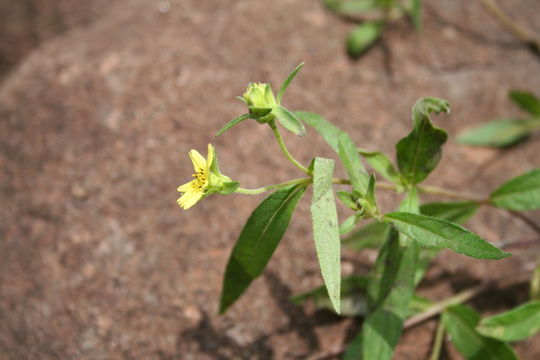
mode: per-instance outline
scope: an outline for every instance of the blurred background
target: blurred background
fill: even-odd
[[[270,131],[251,120],[215,140],[214,134],[229,120],[245,112],[244,104],[234,99],[250,81],[272,82],[274,89],[301,60],[307,63],[290,87],[284,102],[288,109],[318,112],[349,133],[361,148],[383,150],[393,156],[395,142],[411,130],[410,108],[423,95],[449,99],[453,113],[434,120],[450,134],[442,162],[427,183],[485,196],[500,183],[540,165],[538,134],[510,149],[470,148],[454,142],[459,132],[494,118],[521,114],[507,99],[508,90],[521,89],[540,94],[540,57],[508,33],[476,2],[463,0],[425,1],[422,31],[415,31],[407,19],[395,22],[366,54],[353,61],[345,52],[344,39],[353,26],[314,0],[234,1],[152,0],[0,0],[0,359],[302,359],[338,348],[357,333],[360,322],[289,303],[288,296],[318,286],[321,281],[312,241],[307,200],[302,201],[286,235],[266,271],[224,317],[216,314],[226,260],[245,220],[262,196],[211,196],[186,212],[177,206],[177,186],[190,180],[192,169],[187,153],[191,148],[204,152],[209,141],[217,147],[223,172],[250,188],[297,178],[298,170],[282,160]],[[538,247],[509,248],[514,257],[496,262],[476,261],[443,251],[420,291],[436,300],[497,274],[506,274],[538,258]],[[523,221],[498,210],[483,209],[467,226],[495,244],[527,242],[540,236]],[[427,359],[436,322],[427,322],[406,332],[398,347],[396,359]],[[525,300],[528,286],[516,276],[515,282],[472,303],[485,313],[500,311]],[[293,154],[307,164],[313,156],[335,157],[319,136],[309,129],[306,138],[285,137]],[[540,34],[540,2],[533,0],[509,0],[499,2],[510,16]],[[366,273],[376,253],[344,253],[344,273]],[[523,359],[540,359],[540,340],[537,336],[516,347]],[[381,194],[383,208],[390,209],[396,200]],[[539,212],[527,214],[530,221],[539,223]],[[460,358],[449,351],[447,358]]]

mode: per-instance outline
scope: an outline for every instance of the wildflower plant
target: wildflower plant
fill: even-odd
[[[344,316],[362,316],[364,320],[360,334],[343,350],[345,359],[391,359],[403,328],[429,317],[442,314],[435,338],[432,358],[437,360],[445,330],[451,335],[453,344],[467,359],[492,359],[491,354],[497,354],[497,359],[517,359],[516,355],[507,342],[524,339],[540,330],[540,266],[534,273],[531,284],[531,301],[506,313],[483,319],[472,309],[462,304],[485,289],[485,285],[462,293],[438,303],[434,303],[415,294],[415,288],[421,281],[430,263],[442,249],[448,249],[463,255],[482,260],[499,260],[511,255],[460,225],[482,206],[489,206],[511,211],[540,209],[540,169],[534,169],[507,182],[492,191],[489,197],[481,198],[422,184],[438,165],[448,133],[432,123],[431,114],[450,113],[450,106],[446,100],[428,97],[418,100],[412,110],[412,130],[396,144],[396,165],[385,153],[358,148],[349,134],[333,125],[320,115],[301,111],[290,111],[281,105],[283,95],[303,64],[299,64],[286,79],[275,96],[269,83],[251,83],[240,100],[247,104],[247,112],[226,124],[216,135],[221,135],[247,119],[269,126],[286,160],[297,167],[302,177],[254,189],[243,188],[219,171],[215,149],[209,144],[207,159],[192,149],[190,156],[194,165],[195,179],[177,188],[183,194],[178,201],[185,210],[212,193],[236,193],[253,195],[271,192],[255,209],[247,220],[232,250],[225,272],[219,310],[223,314],[262,273],[282,238],[298,203],[304,196],[308,187],[313,187],[310,209],[315,247],[324,285],[319,288],[293,297],[291,301],[299,304],[309,299]],[[319,133],[334,151],[347,174],[346,178],[334,177],[336,160],[315,156],[309,165],[301,164],[289,151],[281,135],[281,127],[301,137],[306,133],[304,123]],[[367,248],[379,248],[378,256],[369,275],[341,277],[341,246],[361,251]],[[395,211],[383,213],[377,202],[377,194],[379,190],[392,191],[402,200]],[[450,202],[421,203],[421,196],[426,193],[459,200]],[[345,219],[338,219],[335,201],[341,201],[352,214]],[[349,189],[334,191],[337,185]],[[368,171],[364,164],[369,164],[373,172]]]

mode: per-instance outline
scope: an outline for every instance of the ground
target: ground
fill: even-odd
[[[20,2],[34,11],[21,11],[2,0],[0,9],[10,9],[1,39],[2,69],[0,92],[0,359],[302,359],[337,350],[359,330],[359,321],[292,305],[287,298],[321,283],[312,243],[307,198],[302,201],[284,238],[264,274],[224,316],[216,315],[225,263],[243,223],[262,196],[211,196],[187,212],[176,206],[177,186],[189,180],[192,167],[186,153],[193,148],[205,151],[208,141],[216,145],[223,172],[250,188],[298,177],[298,170],[283,162],[267,128],[248,121],[216,140],[213,135],[226,122],[246,110],[234,97],[242,94],[249,81],[268,81],[276,85],[302,60],[307,64],[288,91],[285,104],[290,109],[318,112],[349,132],[358,145],[368,149],[381,149],[393,155],[393,144],[411,129],[410,108],[422,95],[448,98],[453,112],[435,120],[451,134],[441,164],[427,183],[484,196],[503,181],[540,165],[538,135],[510,150],[474,149],[454,143],[459,131],[492,118],[521,114],[506,98],[508,90],[518,88],[540,93],[540,58],[501,29],[475,1],[426,1],[423,31],[414,32],[406,20],[396,23],[367,55],[353,62],[343,52],[343,40],[352,25],[327,12],[319,2],[306,0],[244,1],[100,1],[58,2],[45,0]],[[419,291],[435,301],[480,281],[506,277],[508,281],[470,303],[486,315],[527,300],[527,283],[522,270],[538,259],[538,246],[528,243],[539,236],[523,221],[496,209],[484,209],[466,225],[498,246],[525,242],[528,246],[510,246],[513,257],[499,261],[475,261],[443,251]],[[398,347],[395,359],[427,359],[436,322],[432,320],[406,331]],[[334,156],[322,140],[310,129],[305,138],[286,136],[292,152],[306,164],[315,156]],[[514,18],[540,32],[537,16],[540,4],[531,0],[504,1],[505,8]],[[344,272],[366,273],[374,253],[345,253]],[[539,336],[516,346],[522,359],[540,359]],[[386,193],[378,197],[386,211],[396,202]],[[460,359],[450,348],[445,351],[445,358]],[[538,224],[538,212],[526,215]]]

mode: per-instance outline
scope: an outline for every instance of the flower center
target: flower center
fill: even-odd
[[[191,175],[196,179],[191,182],[193,188],[198,191],[202,191],[206,186],[208,181],[207,171],[204,169],[199,169],[199,171],[195,172],[195,174]]]

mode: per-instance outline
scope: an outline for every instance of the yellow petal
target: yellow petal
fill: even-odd
[[[202,198],[203,194],[202,192],[186,192],[177,200],[178,204],[185,210],[187,210],[197,203],[201,198]]]
[[[191,181],[182,185],[177,188],[177,191],[182,192],[186,192],[190,191],[193,187],[192,183],[195,181]]]
[[[193,163],[194,169],[196,173],[202,169],[205,170],[206,168],[206,161],[202,155],[197,151],[192,149],[189,153],[189,155]]]
[[[208,152],[206,164],[208,170],[212,166],[214,154],[214,149],[213,147],[209,142],[208,147]]]

